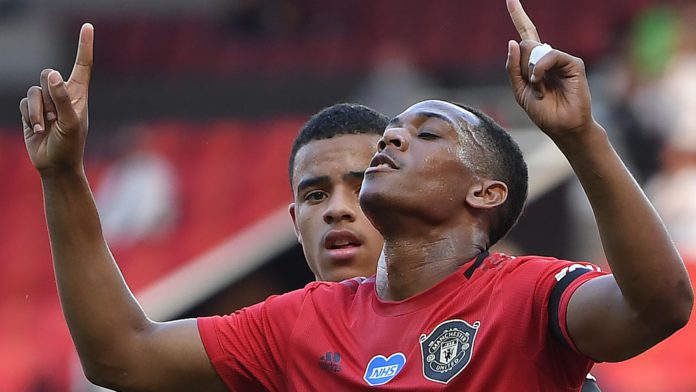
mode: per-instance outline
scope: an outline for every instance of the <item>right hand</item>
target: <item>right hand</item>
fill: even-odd
[[[555,49],[543,56],[533,68],[529,70],[529,60],[532,50],[542,44],[536,28],[522,7],[519,0],[506,0],[510,16],[520,36],[521,42],[509,41],[508,58],[506,65],[514,96],[519,104],[538,127],[555,141],[565,139],[569,136],[583,135],[595,123],[592,117],[590,93],[583,61],[568,54]]]
[[[32,164],[43,175],[52,175],[67,171],[82,170],[84,149],[88,126],[88,91],[93,61],[93,48],[94,30],[91,24],[85,23],[81,29],[79,43],[75,64],[68,80],[64,82],[59,72],[51,69],[42,70],[39,86],[32,86],[20,103],[25,143]]]

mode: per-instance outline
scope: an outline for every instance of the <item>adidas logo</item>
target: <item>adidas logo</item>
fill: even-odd
[[[340,354],[337,352],[326,352],[323,356],[319,358],[319,365],[322,369],[333,372],[340,372],[341,368],[340,364],[341,358]]]

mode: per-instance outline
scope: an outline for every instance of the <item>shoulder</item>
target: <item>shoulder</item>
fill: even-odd
[[[511,256],[499,253],[493,253],[485,262],[483,268],[490,277],[509,288],[512,286],[517,287],[532,287],[543,292],[547,292],[555,286],[557,282],[566,281],[573,281],[582,275],[584,277],[579,281],[584,281],[589,277],[594,277],[604,274],[598,266],[582,261],[570,261],[552,257],[531,255],[517,256]]]
[[[282,294],[272,295],[261,302],[243,308],[224,316],[203,317],[199,319],[199,325],[210,326],[214,324],[224,327],[234,327],[238,324],[251,323],[260,323],[264,320],[279,320],[282,324],[289,325],[302,313],[303,309],[312,308],[317,301],[331,302],[330,297],[340,297],[345,289],[341,287],[339,283],[315,281],[309,283],[302,288]]]
[[[370,292],[374,286],[374,277],[369,278],[361,277],[357,277],[338,282],[312,282],[306,285],[302,291],[305,297],[335,299],[346,299],[355,297],[357,295]]]
[[[512,256],[501,253],[493,253],[485,262],[486,269],[493,270],[504,273],[511,274],[540,275],[555,271],[554,273],[563,274],[580,269],[591,271],[600,271],[599,267],[593,264],[582,261],[571,261],[545,256],[530,255],[516,256]]]
[[[328,305],[343,304],[354,301],[357,296],[364,297],[368,296],[374,289],[374,278],[364,278],[361,277],[349,279],[341,282],[334,282],[314,281],[307,284],[302,288],[287,293],[269,296],[267,299],[259,303],[244,308],[233,313],[232,316],[243,314],[284,314],[288,315],[297,314],[305,309],[328,304]]]

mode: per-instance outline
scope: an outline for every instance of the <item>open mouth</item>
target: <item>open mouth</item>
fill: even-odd
[[[330,249],[341,249],[349,247],[360,246],[357,243],[348,241],[339,241],[334,243],[333,243],[327,248]]]
[[[334,249],[343,249],[351,247],[356,247],[361,245],[363,243],[357,237],[354,233],[348,230],[330,230],[325,236],[324,243],[324,247],[329,250]]]
[[[347,260],[353,258],[358,252],[362,242],[354,233],[348,230],[331,230],[325,235],[323,247],[327,250],[328,255],[333,259],[340,260]]]
[[[366,173],[378,171],[391,170],[396,170],[400,168],[398,166],[393,159],[386,154],[382,152],[375,155],[371,161]]]

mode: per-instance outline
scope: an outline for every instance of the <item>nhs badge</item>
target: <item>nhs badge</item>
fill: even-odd
[[[419,338],[422,355],[423,373],[425,378],[432,381],[446,384],[463,371],[470,361],[474,346],[475,337],[481,322],[477,321],[472,325],[462,320],[449,320],[440,324],[428,335],[422,334]]]
[[[395,353],[387,358],[382,355],[376,355],[369,361],[363,379],[371,386],[376,386],[386,384],[398,375],[405,365],[406,357],[401,353]]]

